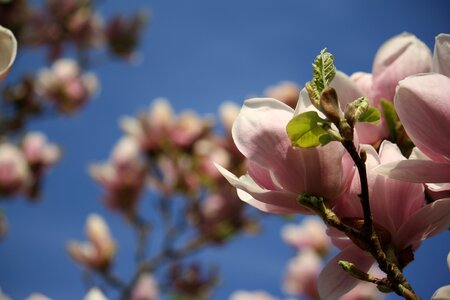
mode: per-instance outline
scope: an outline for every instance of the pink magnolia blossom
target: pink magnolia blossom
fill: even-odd
[[[159,295],[158,287],[157,283],[153,276],[149,274],[144,274],[139,277],[139,278],[136,285],[134,286],[130,300],[154,300],[158,299],[158,293]]]
[[[326,227],[322,220],[314,217],[307,217],[298,225],[290,224],[286,225],[282,228],[281,235],[283,240],[287,243],[299,249],[300,250],[304,248],[310,248],[323,255],[329,252],[331,244],[330,240],[326,233]]]
[[[431,300],[450,300],[450,285],[445,285],[447,286],[444,286],[435,291],[435,292],[432,297]],[[447,264],[450,272],[450,251],[447,257]]]
[[[412,254],[419,246],[422,241],[450,227],[450,198],[441,199],[426,206],[424,196],[424,188],[422,184],[400,181],[379,175],[374,170],[376,166],[393,161],[405,160],[396,146],[386,140],[381,146],[379,156],[371,146],[361,146],[367,152],[367,164],[370,201],[375,227],[382,232],[381,241],[383,248],[395,256],[401,268],[405,267],[411,260]],[[348,274],[338,265],[338,261],[348,261],[354,264],[362,271],[368,271],[374,263],[374,259],[356,245],[342,233],[330,228],[329,233],[334,244],[343,250],[329,262],[322,272],[319,279],[319,290],[322,299],[336,299],[347,292],[357,284],[358,280]],[[335,213],[344,221],[361,220],[363,216],[362,210],[358,197],[360,191],[359,176],[355,175],[352,185],[347,194],[339,199],[334,209]]]
[[[432,71],[438,73],[442,74],[450,78],[450,34],[440,34],[435,38],[435,43],[433,57],[433,62]]]
[[[91,165],[89,169],[90,175],[104,187],[106,192],[105,201],[108,206],[125,214],[132,214],[141,192],[144,185],[146,170],[147,170],[146,163],[135,140],[129,137],[123,137],[114,148],[109,161],[105,163]]]
[[[297,198],[302,193],[324,197],[332,207],[335,199],[343,193],[348,186],[348,181],[354,171],[352,163],[346,158],[344,149],[338,142],[332,142],[322,147],[305,149],[292,147],[286,132],[286,125],[294,116],[294,110],[282,102],[268,98],[246,100],[233,126],[232,133],[235,144],[248,161],[248,174],[239,178],[221,166],[217,165],[218,169],[230,183],[238,189],[238,193],[241,199],[261,210],[274,213],[312,213],[308,209],[298,203]],[[313,105],[309,102],[309,106],[305,103],[303,107],[308,108]]]
[[[306,249],[298,253],[298,255],[289,261],[283,283],[283,290],[290,295],[303,296],[307,296],[313,299],[317,299],[319,295],[317,287],[317,283],[322,266],[322,259],[317,253],[310,249]]]
[[[251,291],[253,292],[240,290],[231,294],[229,300],[277,300],[277,299],[266,292],[264,291]]]
[[[67,246],[67,249],[72,258],[77,262],[89,268],[100,271],[108,269],[115,255],[116,250],[116,246],[114,241],[111,237],[108,225],[106,223],[102,217],[96,214],[90,214],[86,222],[86,234],[89,241],[81,243],[80,242],[70,241]]]
[[[37,85],[39,93],[49,98],[56,108],[64,113],[73,113],[81,108],[98,89],[98,81],[96,76],[92,73],[81,74],[79,67],[75,61],[70,59],[59,59],[53,63],[51,69],[44,69],[39,72],[37,76]]]
[[[0,194],[6,195],[10,195],[23,190],[29,185],[31,178],[30,171],[25,157],[20,149],[14,145],[9,143],[0,143]]]
[[[450,78],[440,74],[423,74],[410,77],[400,82],[395,99],[395,107],[407,133],[418,149],[409,160],[393,162],[378,168],[379,172],[397,179],[415,182],[437,183],[440,185],[429,186],[433,191],[450,190],[450,141],[448,137],[448,128],[450,128]]]
[[[15,37],[13,33],[8,29],[0,25],[0,80],[5,78],[15,59],[17,51],[17,42]]]

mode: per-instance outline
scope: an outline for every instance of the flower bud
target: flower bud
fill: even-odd
[[[320,102],[321,110],[329,120],[335,124],[339,124],[341,111],[339,107],[339,104],[337,94],[335,89],[330,87],[326,87],[322,92],[320,98]]]
[[[436,37],[433,58],[433,66],[432,70],[437,73],[440,73],[450,78],[450,34],[440,34]]]

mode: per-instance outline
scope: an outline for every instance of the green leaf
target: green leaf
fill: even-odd
[[[380,102],[381,103],[381,107],[388,127],[391,141],[396,141],[397,139],[397,125],[399,121],[393,102],[387,100],[382,98]]]
[[[286,129],[288,135],[291,141],[292,145],[305,148],[315,147],[320,145],[324,145],[328,143],[334,139],[327,130],[330,128],[331,122],[327,120],[323,119],[318,115],[316,111],[309,111],[296,116],[287,124]]]
[[[358,119],[359,122],[365,122],[370,123],[376,125],[378,125],[380,121],[380,114],[379,110],[374,107],[369,107],[366,111],[361,114]]]
[[[336,73],[336,69],[334,65],[334,58],[332,54],[326,51],[325,47],[316,58],[313,65],[313,74],[314,72],[312,83],[315,87],[319,95],[323,90],[326,87],[330,84],[334,77]]]

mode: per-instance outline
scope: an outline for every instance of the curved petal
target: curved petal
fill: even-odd
[[[432,72],[440,73],[450,78],[450,34],[439,34],[435,39],[435,44],[433,57],[433,61]]]
[[[416,146],[435,161],[440,156],[442,157],[441,161],[450,159],[450,141],[448,138],[448,128],[450,128],[450,78],[439,74],[423,74],[409,77],[399,82],[394,102],[397,113],[404,126],[406,131]]]
[[[335,76],[332,81],[330,85],[332,87],[336,90],[341,108],[344,109],[347,104],[363,96],[369,96],[363,94],[363,93],[351,78],[347,75],[341,71],[337,71]]]
[[[372,72],[373,76],[373,93],[374,101],[378,102],[380,98],[384,98],[393,100],[397,83],[406,77],[414,74],[428,72],[431,70],[432,60],[431,51],[425,44],[412,34],[405,32],[394,37],[385,42],[379,49],[374,59]]]
[[[13,34],[9,29],[0,26],[0,80],[5,78],[6,74],[12,65],[15,59],[17,51],[17,43],[16,39]]]
[[[380,174],[388,176],[391,178],[406,181],[420,183],[446,183],[450,182],[450,162],[448,163],[437,162],[429,160],[404,160],[381,165],[374,170],[374,171]]]
[[[350,77],[350,78],[358,87],[362,92],[364,96],[371,98],[372,88],[372,75],[371,73],[361,72],[354,72]]]
[[[243,176],[239,179],[233,174],[219,165],[215,164],[216,167],[229,183],[238,189],[243,191],[250,195],[254,200],[250,200],[250,198],[245,196],[245,194],[240,193],[245,197],[240,199],[260,209],[269,212],[291,214],[297,213],[304,214],[311,214],[312,212],[298,203],[297,200],[297,194],[285,191],[263,189],[257,184],[254,181],[250,176]],[[256,201],[261,202],[268,205],[264,205],[257,203],[255,206]]]
[[[431,300],[450,300],[450,285],[445,285],[447,286],[444,286],[435,291],[435,292],[432,297]]]
[[[399,250],[412,245],[414,249],[418,247],[421,241],[449,228],[450,226],[450,198],[444,198],[436,201],[423,207],[410,217],[401,227],[393,238],[395,244]]]
[[[355,245],[351,245],[330,260],[330,261],[324,268],[319,277],[318,285],[320,297],[322,299],[333,300],[337,299],[349,291],[359,283],[360,281],[350,275],[341,268],[338,264],[339,261],[348,261],[354,264],[359,270],[366,272],[370,269],[374,262],[373,258],[366,254]]]

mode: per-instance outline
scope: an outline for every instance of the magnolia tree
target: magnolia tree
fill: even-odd
[[[204,248],[221,246],[242,233],[260,233],[262,213],[251,209],[245,202],[264,212],[287,215],[316,215],[303,218],[301,224],[287,224],[280,233],[284,241],[296,250],[297,255],[287,262],[282,288],[286,295],[312,299],[382,299],[386,293],[394,293],[406,299],[420,299],[402,272],[414,259],[414,253],[422,241],[450,227],[450,151],[446,129],[450,127],[450,35],[442,34],[437,37],[433,56],[426,45],[411,34],[404,33],[387,41],[377,52],[371,74],[359,72],[349,76],[335,69],[333,56],[324,49],[314,60],[312,80],[301,89],[293,83],[285,82],[267,89],[263,98],[248,99],[241,108],[229,101],[221,105],[217,124],[212,116],[200,116],[191,110],[176,114],[167,99],[155,99],[147,110],[119,120],[123,135],[117,142],[107,160],[88,166],[89,174],[103,189],[102,203],[136,232],[134,268],[132,276],[126,277],[115,268],[118,243],[103,217],[94,212],[86,217],[86,242],[67,241],[67,251],[73,261],[81,266],[88,291],[83,299],[118,299],[151,300],[170,297],[174,299],[208,299],[219,282],[219,269],[191,256]],[[15,59],[18,39],[20,47],[46,47],[50,65],[33,75],[24,75],[18,82],[5,84],[0,122],[0,193],[4,200],[20,194],[34,200],[40,195],[44,174],[62,156],[58,146],[48,141],[44,133],[29,131],[27,125],[34,119],[54,114],[73,115],[89,102],[100,84],[94,74],[84,70],[90,65],[89,50],[102,47],[116,57],[132,61],[145,17],[140,14],[127,18],[120,16],[106,22],[96,13],[94,2],[73,0],[47,1],[39,9],[19,0],[0,4],[0,67],[0,78],[5,78]],[[264,291],[240,291],[230,294],[230,300],[277,299]],[[439,289],[432,299],[450,299],[449,285]],[[66,47],[76,50],[77,59],[64,58]],[[140,209],[145,197],[153,207],[152,212]],[[0,213],[0,236],[6,232],[4,215]],[[32,294],[28,299],[50,299],[40,294]],[[329,259],[332,245],[338,248],[338,254]]]

